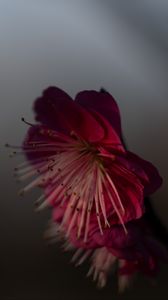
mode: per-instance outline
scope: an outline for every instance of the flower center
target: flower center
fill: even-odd
[[[63,211],[60,227],[66,229],[67,237],[74,228],[79,239],[82,235],[86,243],[89,230],[91,216],[96,215],[98,226],[101,234],[103,234],[103,228],[110,226],[108,219],[107,201],[111,203],[110,215],[116,213],[125,231],[126,231],[123,220],[123,215],[125,211],[119,195],[115,186],[103,163],[103,157],[107,157],[114,160],[115,156],[107,151],[100,145],[92,145],[77,137],[75,139],[51,130],[41,130],[40,135],[50,137],[51,141],[45,140],[29,142],[24,146],[24,153],[36,154],[36,158],[32,160],[32,166],[23,165],[17,169],[16,173],[20,176],[20,180],[26,179],[35,175],[37,177],[20,192],[22,194],[36,186],[43,187],[45,192],[36,202],[38,205],[38,209],[51,205],[55,207],[62,207]]]

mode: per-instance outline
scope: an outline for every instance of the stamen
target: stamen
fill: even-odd
[[[106,226],[110,227],[110,225],[107,218],[105,204],[103,191],[102,182],[102,177],[103,175],[100,169],[98,169],[97,178],[98,193],[98,197],[99,199],[100,205],[104,219],[105,224],[105,228]]]
[[[73,227],[76,227],[77,238],[83,237],[84,242],[87,242],[90,220],[92,213],[96,215],[98,225],[101,235],[105,226],[110,226],[107,217],[104,192],[106,190],[107,195],[112,205],[112,208],[117,215],[126,233],[126,229],[122,217],[125,211],[119,195],[115,186],[109,175],[103,166],[103,156],[113,159],[116,157],[103,147],[99,146],[90,145],[77,134],[71,131],[71,137],[43,127],[39,132],[43,137],[36,141],[29,142],[21,147],[22,151],[14,151],[15,154],[36,154],[42,157],[32,159],[32,166],[28,166],[28,164],[24,162],[15,169],[16,174],[21,181],[37,174],[37,178],[35,179],[20,191],[21,195],[33,188],[35,186],[45,186],[45,195],[42,195],[37,201],[38,206],[37,211],[49,205],[65,205],[65,209],[61,224],[59,225],[60,230],[66,230],[66,237],[68,237]],[[52,138],[50,142],[45,141],[45,137]],[[34,125],[26,121],[22,118],[25,123],[34,127]],[[7,143],[7,147],[20,148],[17,146],[11,146]]]
[[[125,212],[125,210],[123,206],[119,195],[113,182],[107,172],[105,172],[105,175],[109,182],[112,188],[113,189],[118,201],[121,208],[122,210],[124,214]]]
[[[80,266],[85,260],[86,262],[86,260],[91,254],[93,250],[92,249],[88,249],[90,250],[87,250],[84,254],[76,264],[75,266]]]
[[[22,116],[21,121],[28,125],[33,127],[35,126],[37,126],[31,123],[26,121],[24,117],[23,118]]]
[[[123,226],[123,228],[126,234],[127,234],[127,230],[124,223],[123,219],[116,205],[115,204],[115,203],[110,192],[107,190],[107,193],[112,204],[115,210],[115,211],[117,214],[122,226]]]
[[[71,260],[71,262],[74,262],[72,263],[76,262],[76,261],[80,256],[82,254],[83,250],[82,248],[79,248],[74,254]]]
[[[97,218],[100,231],[100,232],[103,236],[103,232],[100,218],[99,207],[98,194],[97,189],[96,187],[95,195],[95,199],[96,213]]]

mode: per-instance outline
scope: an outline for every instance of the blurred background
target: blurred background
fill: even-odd
[[[37,196],[37,190],[20,199],[17,192],[21,186],[17,184],[12,176],[13,170],[21,158],[8,158],[8,149],[4,149],[3,145],[7,142],[15,144],[21,144],[27,128],[21,121],[22,115],[28,120],[33,122],[32,104],[35,98],[40,95],[43,89],[50,85],[55,85],[65,90],[73,97],[79,90],[105,88],[116,98],[121,110],[123,130],[129,149],[155,164],[159,170],[164,179],[163,187],[152,197],[153,206],[167,228],[168,226],[168,183],[168,166],[167,161],[168,145],[167,136],[168,120],[167,116],[168,112],[168,1],[164,0],[115,0],[82,0],[0,0],[0,135],[1,209],[0,226],[1,230],[0,263],[0,271],[2,275],[0,294],[2,300],[10,299],[23,300],[39,299],[44,300],[61,299],[136,299],[167,299],[168,293],[167,281],[168,271],[166,267],[160,272],[157,283],[153,285],[143,278],[136,281],[134,287],[121,296],[117,296],[117,285],[115,279],[111,277],[106,288],[99,292],[93,283],[84,277],[88,266],[75,269],[69,262],[71,255],[62,253],[60,247],[47,245],[43,238],[43,233],[48,221],[50,213],[46,211],[39,214],[35,213],[33,203]]]

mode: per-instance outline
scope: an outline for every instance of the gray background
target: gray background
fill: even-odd
[[[168,146],[167,137],[168,90],[167,86],[168,70],[168,1],[160,0],[95,1],[89,0],[78,1],[36,0],[0,0],[0,117],[1,169],[1,216],[0,220],[1,236],[1,245],[0,268],[2,276],[0,294],[3,299],[127,299],[166,299],[168,294],[167,283],[167,268],[163,269],[155,286],[151,285],[142,278],[135,283],[134,287],[122,296],[116,296],[116,279],[110,278],[107,288],[99,292],[91,282],[84,277],[88,266],[76,269],[68,263],[71,255],[64,255],[57,246],[48,247],[43,239],[43,233],[50,214],[46,211],[39,214],[34,213],[33,201],[37,196],[37,191],[29,194],[23,199],[18,197],[17,192],[20,187],[15,182],[11,175],[20,158],[10,160],[2,145],[7,142],[18,144],[22,141],[27,128],[20,120],[22,116],[29,120],[33,120],[33,114],[31,109],[33,101],[47,85],[55,85],[65,90],[73,97],[79,90],[105,88],[114,95],[121,109],[122,121],[125,136],[130,149],[145,158],[153,162],[159,169],[164,179],[164,185],[153,197],[153,204],[164,223],[168,226],[167,212],[168,208],[167,161]]]

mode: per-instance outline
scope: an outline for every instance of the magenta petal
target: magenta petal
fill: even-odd
[[[144,212],[144,193],[143,186],[137,176],[136,175],[125,168],[122,167],[119,162],[115,162],[113,166],[111,173],[111,177],[116,187],[121,199],[123,206],[125,210],[125,215],[124,213],[123,218],[124,222],[127,222],[133,219],[137,219],[141,217]]]
[[[86,140],[91,142],[95,142],[101,140],[104,136],[104,131],[100,124],[97,122],[91,114],[77,103],[74,102],[65,92],[58,88],[54,87],[48,87],[43,93],[42,97],[37,99],[34,106],[34,109],[36,113],[36,120],[47,126],[52,129],[65,133],[69,135],[73,131],[78,135]]]
[[[112,96],[107,92],[99,92],[92,90],[88,91],[84,91],[80,92],[76,95],[75,101],[87,109],[90,109],[95,111],[101,114],[112,126],[116,131],[119,136],[121,136],[121,125],[120,114],[118,106],[116,102]]]
[[[162,179],[159,174],[157,170],[152,163],[149,162],[141,158],[135,154],[131,152],[128,151],[127,154],[127,165],[129,165],[129,169],[131,169],[140,179],[143,182],[144,186],[144,190],[145,196],[147,196],[153,193],[160,187],[162,183]]]
[[[88,249],[92,249],[101,247],[105,245],[104,242],[104,236],[100,234],[101,233],[97,230],[96,230],[95,226],[90,225],[89,233],[86,243],[83,238],[77,238],[77,229],[75,228],[71,231],[70,238],[71,243],[76,247],[79,248]]]
[[[105,135],[103,139],[102,143],[106,148],[106,146],[110,147],[111,151],[113,149],[118,152],[125,153],[125,150],[120,138],[120,137],[116,132],[115,130],[111,125],[108,120],[104,118],[101,114],[93,110],[90,110],[91,113],[99,123],[104,129]]]
[[[125,266],[120,267],[118,272],[120,276],[127,275],[132,275],[138,271],[139,269],[139,268],[138,264],[133,263],[135,262],[130,261],[126,261],[124,265]]]

